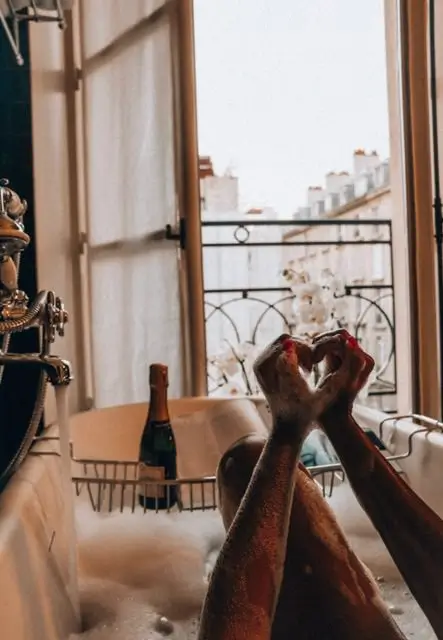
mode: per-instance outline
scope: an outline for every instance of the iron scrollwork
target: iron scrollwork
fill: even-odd
[[[347,328],[374,357],[376,364],[367,395],[378,398],[378,407],[388,411],[393,411],[397,387],[396,354],[394,316],[394,292],[392,266],[392,242],[390,221],[378,219],[352,220],[333,220],[324,218],[316,220],[271,220],[259,219],[248,221],[202,221],[203,231],[208,227],[230,228],[231,232],[216,237],[204,236],[204,251],[232,247],[234,252],[261,247],[284,247],[286,251],[292,247],[321,247],[326,250],[328,246],[335,247],[370,245],[385,245],[390,254],[391,264],[386,275],[389,284],[374,283],[356,285],[357,280],[344,286],[344,293],[337,297],[345,298],[348,311],[341,320],[334,320],[335,326]],[[209,344],[214,348],[223,348],[218,342],[226,342],[234,347],[246,343],[259,347],[275,337],[278,332],[297,333],[297,323],[293,308],[296,295],[290,287],[242,287],[236,288],[205,288],[206,330]],[[335,227],[337,231],[335,240],[321,238],[310,240],[297,233],[288,239],[283,232],[294,226],[307,230],[319,225]],[[379,235],[374,238],[365,239],[360,231],[358,239],[344,239],[343,230],[347,227],[359,229],[370,228],[385,229],[384,235]],[[213,378],[208,365],[209,393],[214,393],[226,380]],[[255,233],[254,229],[272,227],[284,227],[283,231],[275,232]],[[247,304],[255,306],[253,314],[243,313]],[[381,406],[381,401],[390,397],[390,401]],[[209,346],[209,355],[213,355]]]

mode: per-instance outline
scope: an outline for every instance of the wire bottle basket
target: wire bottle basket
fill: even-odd
[[[77,458],[71,443],[71,456],[73,468],[72,480],[77,498],[89,501],[91,508],[96,512],[129,511],[133,513],[147,511],[146,506],[140,506],[139,496],[143,505],[148,494],[163,495],[166,500],[166,511],[204,511],[217,509],[218,499],[215,476],[211,476],[170,480],[140,481],[137,476],[138,470],[138,461],[109,460]],[[420,415],[411,414],[386,418],[379,426],[380,440],[384,443],[384,428],[389,421],[395,425],[400,419],[410,419],[415,427],[408,436],[406,448],[403,452],[393,455],[389,453],[390,443],[388,443],[384,455],[397,472],[407,478],[399,463],[413,455],[415,438],[418,434],[436,431],[443,432],[443,424]],[[320,487],[324,496],[330,499],[335,488],[345,480],[345,473],[341,463],[307,467],[312,476]],[[39,450],[30,452],[36,455],[60,455],[56,450],[46,451]],[[39,442],[58,441],[57,437],[40,436],[34,440]],[[154,508],[148,511],[160,512],[159,498],[154,498]]]
[[[107,511],[140,510],[147,511],[146,507],[139,506],[139,496],[144,504],[149,494],[154,494],[154,511],[159,512],[159,496],[163,495],[166,500],[166,511],[177,510],[181,511],[212,510],[217,509],[216,482],[215,476],[170,480],[140,481],[137,476],[138,470],[138,461],[101,460],[95,459],[77,459],[72,452],[72,460],[79,473],[72,478],[75,489],[76,496],[80,497],[86,492],[92,508],[95,512]],[[172,498],[177,495],[177,499]]]

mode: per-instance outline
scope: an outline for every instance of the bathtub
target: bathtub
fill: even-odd
[[[61,463],[55,442],[45,441],[36,444],[20,469],[0,496],[0,603],[1,637],[10,640],[63,640],[76,630],[77,623],[71,597],[66,588],[68,572],[68,553],[71,536],[65,525],[65,510],[67,506],[61,488]],[[76,457],[131,460],[137,459],[139,438],[147,413],[147,402],[86,412],[72,416],[70,421],[71,439]],[[212,397],[171,399],[169,405],[171,417],[194,412],[229,399]],[[264,401],[259,397],[253,402],[265,420],[267,414]],[[58,428],[53,424],[44,433],[49,437],[58,437]]]
[[[411,456],[401,461],[399,466],[405,474],[405,479],[414,491],[443,519],[443,497],[441,489],[443,462],[443,435],[440,429],[433,431],[425,431],[414,436]],[[383,413],[363,406],[356,406],[354,412],[355,418],[359,424],[370,428],[380,436],[380,426],[383,422],[383,440],[389,444],[390,450],[396,455],[408,450],[408,438],[418,427],[410,417],[395,419],[390,418]]]
[[[60,483],[60,457],[47,454],[57,449],[55,444],[46,442],[36,444],[20,470],[0,497],[0,616],[2,627],[1,637],[13,640],[63,640],[76,630],[76,622],[70,597],[65,587],[67,574],[70,533],[64,526],[64,511],[66,506]],[[143,403],[86,412],[72,416],[70,421],[71,437],[76,457],[135,460],[137,456],[139,439],[147,410],[147,403]],[[344,528],[364,560],[376,574],[388,579],[398,579],[398,572],[365,515],[345,486],[333,496],[332,503]],[[439,495],[443,457],[443,435],[439,433],[417,435],[414,444],[414,456],[400,463],[409,484],[443,517],[443,500]],[[230,401],[224,398],[184,398],[170,401],[171,417],[200,410],[216,403]],[[384,433],[399,453],[406,448],[408,436],[415,428],[411,420],[403,419],[386,425]],[[357,407],[355,413],[359,422],[378,432],[380,422],[387,416],[362,407]],[[268,417],[263,399],[253,399],[263,421],[263,430]],[[48,427],[46,435],[57,436],[57,426]]]
[[[61,488],[61,467],[59,455],[34,455],[40,450],[57,449],[49,443],[36,445],[19,470],[10,482],[0,497],[0,603],[1,637],[8,640],[60,640],[67,637],[67,632],[76,628],[77,622],[72,600],[67,588],[68,582],[68,568],[69,546],[73,534],[66,529],[65,510],[67,506]],[[57,429],[53,427],[50,434],[57,436]]]

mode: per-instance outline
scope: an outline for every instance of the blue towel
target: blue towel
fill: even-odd
[[[319,429],[314,429],[307,438],[302,448],[301,457],[302,463],[307,467],[313,467],[322,465],[339,463],[339,459],[325,434]],[[387,451],[386,446],[380,439],[371,429],[365,428],[363,431],[372,443],[381,451]]]
[[[331,444],[324,433],[319,429],[314,429],[306,439],[302,448],[301,457],[302,463],[307,467],[313,467],[317,466],[337,463],[339,460],[333,449]]]

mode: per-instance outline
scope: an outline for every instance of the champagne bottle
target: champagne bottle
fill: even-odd
[[[149,408],[140,443],[138,478],[141,482],[139,486],[139,504],[147,509],[162,510],[171,508],[178,502],[178,490],[176,485],[164,486],[144,484],[148,480],[175,480],[177,476],[176,455],[176,444],[170,421],[167,402],[168,370],[166,365],[156,363],[151,365],[149,374],[150,394]]]

